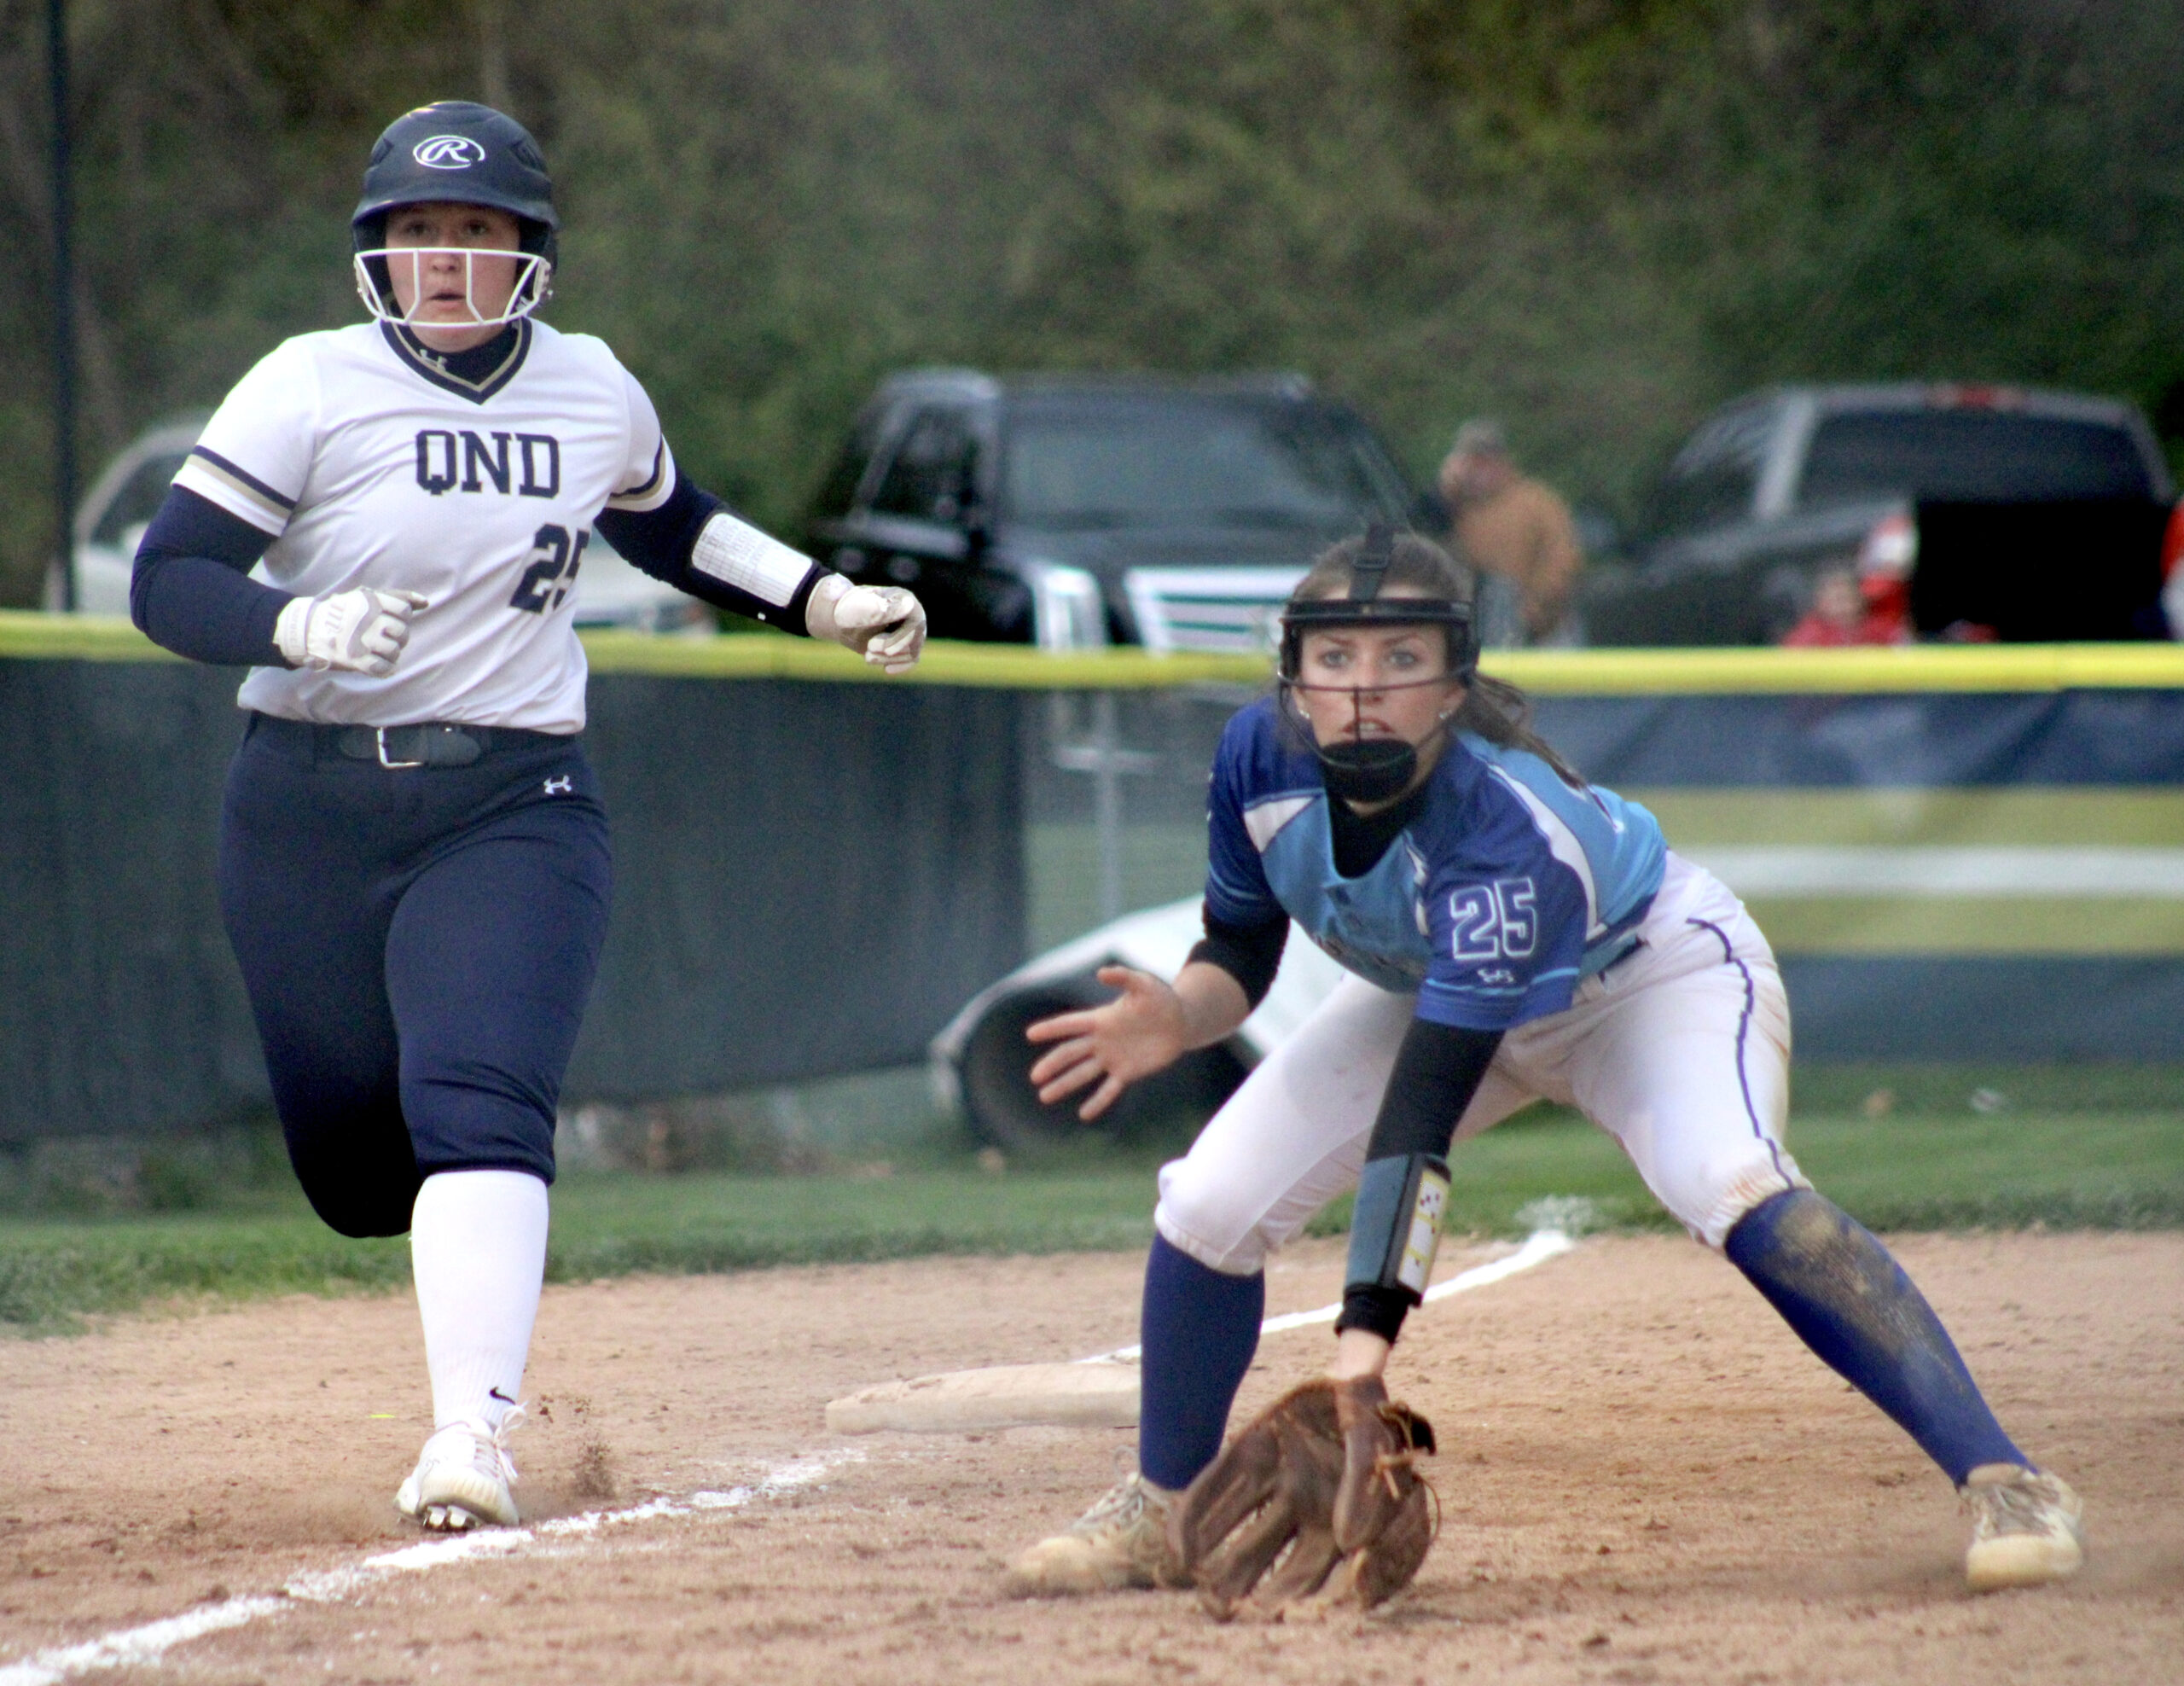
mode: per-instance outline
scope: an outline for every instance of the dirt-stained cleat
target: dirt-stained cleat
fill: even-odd
[[[1973,1537],[1966,1555],[1966,1580],[1973,1593],[2036,1585],[2076,1573],[2084,1560],[2081,1500],[2060,1477],[2009,1463],[1990,1463],[1972,1469],[1959,1493],[1974,1519]]]
[[[1188,1585],[1168,1543],[1168,1515],[1176,1497],[1132,1474],[1110,1491],[1065,1532],[1038,1542],[1022,1553],[1008,1571],[1003,1590],[1011,1597],[1056,1596],[1158,1586],[1179,1587]]]
[[[399,1486],[395,1501],[398,1511],[433,1532],[461,1532],[481,1525],[516,1526],[520,1519],[510,1490],[519,1477],[506,1447],[507,1437],[523,1420],[520,1406],[509,1410],[497,1430],[473,1419],[437,1431],[426,1443],[414,1472]]]

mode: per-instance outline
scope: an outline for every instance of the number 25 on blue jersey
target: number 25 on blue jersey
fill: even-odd
[[[1535,884],[1530,876],[1465,887],[1451,892],[1449,899],[1451,959],[1461,963],[1527,958],[1534,952],[1537,938]]]

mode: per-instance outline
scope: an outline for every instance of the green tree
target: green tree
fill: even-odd
[[[210,403],[282,335],[352,320],[346,221],[369,140],[400,109],[437,97],[491,97],[530,124],[551,158],[568,226],[552,321],[605,335],[656,396],[682,461],[763,521],[791,521],[861,398],[886,369],[909,364],[1303,370],[1378,418],[1421,476],[1465,414],[1499,414],[1531,462],[1580,497],[1627,509],[1663,454],[1711,404],[1766,380],[1909,376],[2039,381],[2133,396],[2184,427],[2184,62],[2174,52],[2184,0],[2068,8],[2027,0],[75,0],[84,461],[92,466],[155,416]],[[20,257],[0,308],[0,601],[32,599],[49,539],[43,6],[0,0],[0,235]]]

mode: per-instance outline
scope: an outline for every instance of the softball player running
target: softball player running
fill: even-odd
[[[238,696],[249,720],[226,786],[218,873],[224,916],[253,1004],[292,1162],[317,1212],[345,1235],[410,1235],[436,1427],[396,1503],[431,1529],[517,1521],[508,1454],[543,1270],[556,1105],[606,931],[611,880],[607,819],[579,740],[587,671],[569,597],[595,532],[644,570],[715,604],[850,647],[894,673],[918,660],[925,616],[909,592],[854,586],[738,520],[677,469],[650,400],[603,343],[534,321],[552,286],[558,224],[544,162],[522,126],[483,105],[444,102],[404,114],[376,142],[353,222],[354,270],[372,323],[288,340],[247,374],[214,416],[141,544],[131,595],[136,625],[185,657],[253,668]]]
[[[1263,1315],[1263,1261],[1330,1199],[1354,1188],[1357,1196],[1327,1423],[1351,1445],[1318,1467],[1344,1471],[1330,1538],[1343,1536],[1360,1487],[1431,1439],[1370,1426],[1401,1418],[1380,1380],[1406,1314],[1427,1284],[1449,1148],[1539,1097],[1577,1107],[1618,1140],[1658,1201],[1744,1273],[1814,1352],[1908,1431],[1961,1491],[1975,1518],[1966,1573],[1974,1590],[2036,1583],[2073,1573],[2082,1561],[2078,1500],[2059,1477],[2039,1471],[1999,1427],[1935,1314],[1878,1240],[1810,1188],[1784,1143],[1790,1031],[1784,990],[1767,943],[1735,897],[1670,851],[1645,810],[1581,780],[1526,728],[1522,695],[1479,674],[1459,574],[1435,545],[1381,528],[1327,551],[1297,590],[1285,613],[1279,695],[1244,709],[1228,726],[1212,771],[1205,938],[1172,985],[1119,967],[1101,973],[1117,999],[1032,1026],[1043,1099],[1089,1091],[1081,1113],[1096,1117],[1129,1084],[1233,1032],[1268,990],[1292,919],[1351,973],[1303,1027],[1254,1071],[1181,1159],[1164,1167],[1142,1304],[1142,1408],[1137,1470],[1066,1532],[1030,1548],[1010,1571],[1019,1594],[1076,1592],[1174,1581],[1190,1561],[1212,1483],[1216,1533],[1243,1508],[1235,1486],[1274,1476],[1217,1471],[1180,1508],[1176,1499],[1215,1459]],[[1314,1571],[1276,1573],[1287,1596],[1314,1590]],[[1281,1543],[1257,1524],[1244,1552],[1269,1558]],[[1358,1453],[1359,1422],[1388,1445]],[[1340,1556],[1324,1538],[1320,1576]]]

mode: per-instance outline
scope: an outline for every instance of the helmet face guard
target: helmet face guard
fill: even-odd
[[[542,253],[481,248],[433,247],[393,247],[380,246],[358,251],[351,259],[357,292],[368,311],[376,319],[412,328],[456,329],[505,324],[528,315],[551,297],[552,264]],[[451,321],[417,323],[415,311],[424,301],[423,259],[444,254],[463,259],[464,299],[469,317]],[[506,303],[491,316],[481,310],[475,299],[476,258],[506,258],[518,265],[514,287]],[[392,281],[393,268],[407,265],[412,282],[410,309],[406,313],[399,308]]]
[[[1292,599],[1282,613],[1279,683],[1285,715],[1301,729],[1312,747],[1331,794],[1354,802],[1385,802],[1402,794],[1415,780],[1421,744],[1363,733],[1363,695],[1470,680],[1476,671],[1478,654],[1470,603],[1453,598],[1383,597],[1380,594],[1392,555],[1393,535],[1390,526],[1374,524],[1353,566],[1351,589],[1345,597]],[[1302,677],[1304,636],[1315,631],[1395,626],[1439,626],[1448,651],[1445,670],[1429,678],[1369,685],[1309,685]],[[1322,745],[1301,718],[1292,692],[1348,692],[1354,706],[1350,735],[1330,745]],[[1425,742],[1447,729],[1445,720]]]

